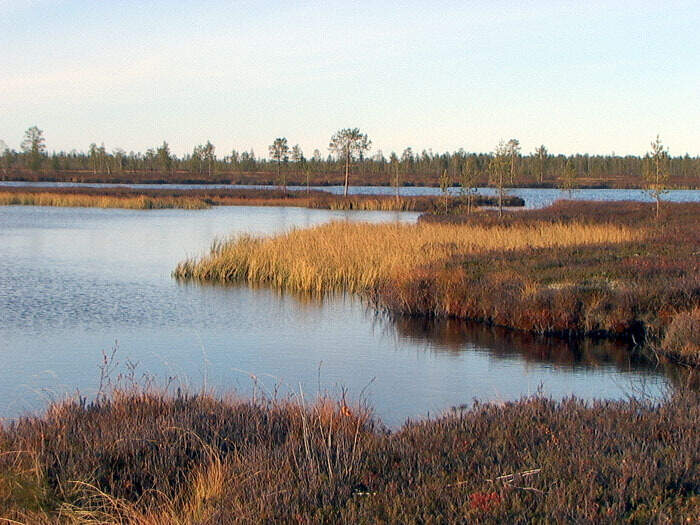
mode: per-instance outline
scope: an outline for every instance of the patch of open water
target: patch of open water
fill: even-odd
[[[632,356],[622,344],[587,341],[575,344],[452,321],[433,323],[405,319],[391,320],[370,310],[358,299],[345,296],[329,297],[321,301],[244,286],[203,286],[178,284],[169,274],[184,257],[206,253],[213,239],[236,233],[270,234],[333,220],[416,221],[417,213],[351,212],[273,207],[218,207],[207,210],[133,210],[27,207],[0,207],[0,418],[11,418],[41,409],[50,400],[76,393],[91,395],[98,389],[102,353],[118,345],[116,360],[138,362],[137,375],[146,372],[163,384],[173,377],[178,384],[251,394],[257,388],[283,395],[302,390],[308,398],[320,389],[338,396],[345,387],[354,400],[361,392],[386,424],[396,427],[406,419],[438,414],[474,400],[509,400],[540,391],[555,397],[569,396],[618,398],[641,392],[658,397],[674,380],[675,369],[664,370]]]

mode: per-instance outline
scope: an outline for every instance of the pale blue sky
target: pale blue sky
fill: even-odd
[[[317,147],[326,155],[329,136],[341,127],[360,127],[385,154],[405,148],[443,150],[491,151],[500,138],[518,137],[526,153],[543,143],[553,152],[644,153],[658,132],[673,154],[700,155],[700,1],[564,1],[296,2],[0,0],[0,139],[18,149],[24,129],[35,124],[44,129],[49,149],[87,149],[90,142],[104,142],[108,149],[144,150],[167,140],[178,154],[210,139],[221,157],[234,148],[267,155],[267,145],[278,135],[300,144],[308,156]]]

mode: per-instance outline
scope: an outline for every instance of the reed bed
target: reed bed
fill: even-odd
[[[470,209],[477,211],[478,207],[489,206],[495,206],[499,203],[496,197],[477,195],[472,196],[470,207],[466,197],[456,196],[450,196],[447,201],[446,211],[444,197],[436,196],[399,197],[384,195],[360,195],[347,197],[335,196],[326,196],[310,199],[307,206],[311,208],[316,208],[336,210],[404,211],[415,211],[432,213],[440,215],[451,215],[463,213]],[[524,206],[524,201],[521,197],[505,196],[503,205],[509,207],[519,207]]]
[[[427,421],[409,423],[392,433],[373,420],[367,408],[323,398],[306,405],[302,400],[252,400],[150,391],[118,391],[91,402],[79,399],[53,404],[43,415],[27,417],[0,429],[0,521],[27,523],[139,523],[143,524],[268,522],[325,523],[399,523],[432,522],[506,523],[557,522],[696,523],[700,517],[700,459],[696,433],[700,410],[699,393],[684,389],[658,404],[641,400],[583,402],[574,398],[559,402],[538,396],[501,404],[479,404]]]
[[[481,253],[496,250],[505,251],[608,243],[621,243],[640,239],[643,234],[627,226],[570,224],[558,223],[545,225],[503,226],[461,226],[434,224],[415,225],[383,224],[378,225],[335,222],[304,230],[296,230],[270,238],[239,237],[231,241],[215,243],[209,255],[199,259],[190,259],[178,265],[174,272],[174,277],[204,281],[265,283],[284,290],[321,294],[332,291],[371,292],[403,275],[415,273],[422,266],[449,258],[458,253],[465,254]]]
[[[501,218],[487,211],[467,216],[423,215],[418,225],[372,225],[336,223],[268,238],[241,237],[214,245],[209,255],[184,261],[173,271],[176,278],[220,282],[243,282],[268,285],[279,289],[316,294],[339,291],[362,294],[380,309],[411,316],[461,318],[543,334],[571,336],[598,335],[624,338],[636,343],[648,342],[658,354],[692,365],[700,364],[700,319],[694,311],[700,306],[700,232],[696,227],[700,204],[667,204],[661,222],[656,222],[650,206],[642,203],[596,203],[560,202],[545,210],[524,210]],[[674,319],[668,342],[661,343]]]
[[[86,207],[109,208],[142,209],[204,209],[210,207],[208,203],[201,199],[181,197],[151,197],[144,195],[130,197],[126,196],[96,195],[58,193],[44,192],[38,193],[0,192],[0,205],[52,206],[57,207]]]
[[[337,210],[420,211],[444,214],[444,201],[439,197],[408,197],[398,199],[388,196],[357,195],[346,197],[316,190],[310,191],[285,191],[277,189],[187,189],[183,190],[165,189],[134,189],[123,187],[85,188],[59,188],[43,189],[27,187],[12,187],[0,191],[0,205],[28,205],[132,208],[143,209],[168,208],[202,209],[214,206],[288,206]],[[466,199],[455,197],[448,200],[448,214],[454,214],[467,207]],[[493,197],[473,196],[472,207],[495,205]],[[503,205],[510,206],[524,206],[524,201],[517,197],[508,197]]]

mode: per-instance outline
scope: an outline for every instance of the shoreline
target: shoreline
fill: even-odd
[[[222,184],[245,185],[277,185],[276,174],[266,171],[253,173],[219,172],[208,176],[196,175],[183,171],[173,173],[151,172],[121,173],[109,175],[103,174],[94,174],[90,171],[78,171],[35,173],[13,170],[5,174],[0,173],[2,180],[21,182],[61,182],[107,184]],[[577,187],[581,189],[644,189],[641,174],[637,176],[627,175],[606,178],[578,177]],[[438,177],[427,174],[413,174],[404,179],[401,188],[420,187],[440,187]],[[338,173],[314,173],[310,186],[343,186],[343,176]],[[393,187],[387,179],[379,180],[372,176],[363,176],[353,173],[352,186]],[[542,182],[522,178],[518,187],[537,189],[556,189],[559,181],[554,177]],[[700,190],[700,181],[698,177],[686,176],[675,182],[671,181],[670,189],[691,190]],[[297,174],[289,173],[286,186],[306,186],[306,181]],[[480,186],[486,186],[486,179],[478,180]]]
[[[442,196],[409,196],[399,197],[384,195],[354,194],[347,197],[317,190],[307,192],[249,188],[239,189],[135,189],[123,187],[87,188],[50,188],[10,186],[0,188],[0,205],[63,206],[144,209],[204,209],[216,206],[292,206],[316,209],[351,210],[414,211],[441,213],[444,200]],[[472,206],[493,206],[498,203],[496,197],[476,195],[472,197]],[[454,213],[467,204],[467,199],[463,197],[450,197],[448,204],[449,212]],[[524,199],[508,195],[504,200],[504,207],[524,207]]]
[[[664,227],[657,225],[648,205],[637,203],[599,203],[563,201],[547,208],[504,215],[502,219],[489,210],[467,216],[422,214],[417,225],[325,225],[262,239],[247,236],[214,245],[209,255],[183,261],[173,270],[173,277],[186,281],[223,283],[238,282],[318,295],[338,291],[367,297],[376,308],[400,315],[430,318],[457,318],[541,334],[569,337],[602,336],[648,344],[653,353],[692,367],[700,365],[700,278],[697,265],[697,248],[700,242],[695,226],[700,204],[665,204]]]

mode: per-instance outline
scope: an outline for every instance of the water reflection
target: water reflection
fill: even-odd
[[[426,320],[398,317],[393,321],[400,336],[414,342],[428,342],[432,350],[437,352],[458,353],[470,350],[486,350],[495,357],[506,359],[518,358],[533,363],[547,363],[568,368],[585,367],[603,367],[614,366],[621,370],[637,369],[642,370],[652,370],[657,367],[646,357],[624,342],[601,339],[570,340],[557,337],[541,336],[478,323],[455,320]]]
[[[0,354],[0,418],[15,416],[44,407],[47,399],[79,391],[85,396],[97,391],[101,353],[119,342],[119,360],[140,362],[140,370],[165,380],[172,376],[196,389],[205,385],[222,392],[234,390],[246,396],[254,392],[250,377],[264,378],[271,392],[279,383],[285,391],[316,392],[319,383],[332,394],[345,387],[355,396],[371,383],[365,394],[379,417],[392,427],[407,419],[434,414],[471,401],[516,399],[542,389],[557,399],[566,396],[619,398],[635,392],[642,383],[655,395],[662,393],[676,372],[657,367],[612,342],[569,344],[561,341],[453,321],[429,322],[380,315],[357,298],[338,295],[322,298],[282,293],[263,287],[179,284],[169,274],[183,257],[205,253],[213,238],[237,232],[268,234],[299,226],[335,220],[415,220],[415,214],[333,212],[324,210],[236,207],[198,211],[176,210],[135,211],[62,208],[0,207]]]
[[[466,352],[484,352],[496,359],[521,361],[532,364],[542,364],[564,370],[601,370],[610,369],[619,372],[664,377],[677,387],[687,387],[696,389],[700,387],[700,376],[691,369],[658,359],[651,351],[624,341],[601,338],[568,339],[559,337],[538,335],[480,323],[452,319],[440,320],[393,316],[391,322],[399,337],[415,344],[423,343],[428,351],[456,355]]]

